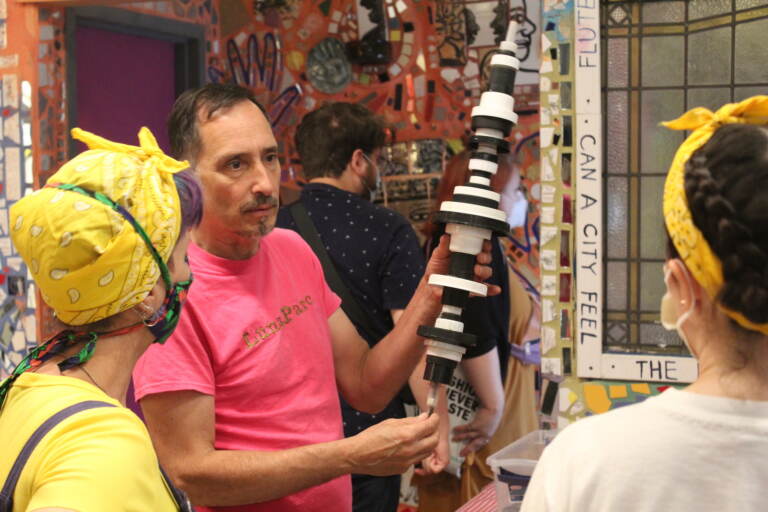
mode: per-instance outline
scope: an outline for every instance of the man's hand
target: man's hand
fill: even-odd
[[[434,414],[429,417],[424,413],[418,416],[401,419],[388,419],[367,429],[350,439],[355,439],[354,448],[350,454],[351,464],[354,468],[353,473],[366,474],[376,476],[385,476],[401,474],[407,470],[413,464],[427,457],[436,447],[438,440],[438,417]]]
[[[450,258],[451,252],[449,248],[450,242],[450,235],[445,234],[441,236],[439,244],[433,252],[427,264],[425,272],[425,279],[428,279],[433,273],[440,274],[448,274],[450,263]],[[476,259],[477,263],[474,268],[475,278],[478,282],[483,282],[492,276],[492,270],[488,265],[492,262],[491,250],[492,246],[490,240],[485,240],[483,246],[483,250],[477,255]],[[496,285],[487,284],[488,288],[487,296],[492,296],[501,293],[501,288]]]
[[[502,410],[494,410],[481,406],[477,410],[473,420],[469,423],[454,428],[453,433],[453,441],[463,441],[465,445],[459,454],[464,457],[482,448],[488,443],[498,427],[501,420]]]

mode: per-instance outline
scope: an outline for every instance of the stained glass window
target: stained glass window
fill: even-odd
[[[662,267],[665,255],[666,236],[661,215],[661,201],[664,178],[677,146],[683,141],[685,133],[670,131],[658,125],[661,121],[675,118],[688,109],[698,106],[714,109],[727,102],[738,101],[755,94],[768,94],[768,53],[765,49],[765,35],[768,31],[768,0],[712,0],[616,1],[602,0],[602,39],[603,79],[606,222],[605,344],[607,350],[638,350],[648,352],[685,353],[684,346],[676,334],[665,331],[658,323],[660,300],[665,290]]]

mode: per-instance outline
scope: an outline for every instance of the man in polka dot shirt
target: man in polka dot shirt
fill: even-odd
[[[340,276],[358,303],[367,313],[369,326],[355,324],[362,337],[373,346],[391,330],[411,298],[424,271],[424,259],[415,232],[406,219],[396,212],[372,203],[370,199],[378,187],[384,163],[381,153],[386,137],[384,121],[359,104],[337,102],[326,104],[305,116],[297,129],[295,140],[301,159],[304,177],[310,182],[303,187],[300,198]],[[353,474],[353,503],[355,512],[395,512],[399,501],[400,476],[378,477]],[[372,415],[357,411],[341,399],[345,436],[350,437],[387,418],[401,418],[405,415],[401,396],[396,396],[381,413]],[[287,205],[278,214],[277,226],[299,231]],[[414,374],[410,380],[422,391],[423,379]]]

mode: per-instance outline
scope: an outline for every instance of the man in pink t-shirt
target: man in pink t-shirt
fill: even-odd
[[[227,511],[351,511],[349,474],[396,475],[431,453],[437,442],[437,416],[386,420],[350,438],[343,438],[338,394],[359,411],[376,413],[399,391],[424,352],[423,340],[416,335],[418,325],[431,325],[440,309],[439,294],[423,279],[394,329],[371,350],[359,335],[324,281],[321,266],[307,245],[295,233],[273,229],[277,212],[280,171],[276,142],[262,107],[247,89],[232,85],[212,84],[180,95],[168,120],[173,153],[190,160],[200,178],[204,193],[203,220],[193,234],[189,254],[195,282],[175,333],[165,346],[151,348],[139,362],[134,375],[137,394],[162,465],[202,511],[225,507]],[[448,272],[449,251],[445,242],[434,253],[426,272]],[[489,277],[488,267],[477,267],[480,278]],[[487,251],[477,257],[482,264],[491,262]]]

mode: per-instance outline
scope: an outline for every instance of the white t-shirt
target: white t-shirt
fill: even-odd
[[[768,402],[748,401],[701,395],[670,388],[659,396],[648,399],[642,403],[578,421],[561,432],[545,450],[535,470],[522,507],[522,512],[656,512],[661,511],[732,512],[767,511],[768,505]]]

